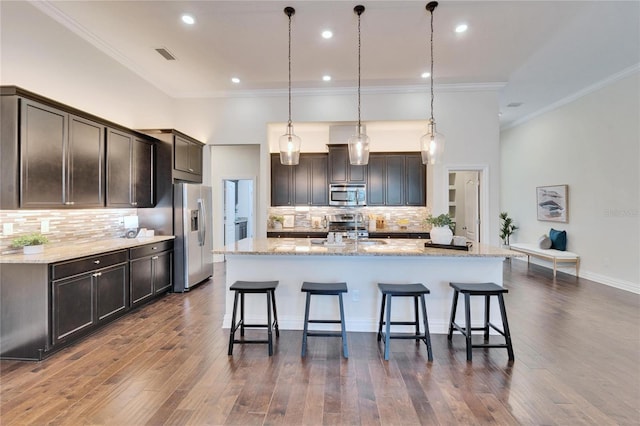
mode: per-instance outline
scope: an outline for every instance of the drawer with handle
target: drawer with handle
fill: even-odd
[[[118,251],[110,252],[88,257],[65,262],[56,263],[51,266],[52,280],[56,280],[67,277],[84,273],[117,264],[127,262],[128,258],[127,254],[127,250],[120,250]]]
[[[156,243],[135,247],[130,249],[130,259],[136,259],[156,254],[165,251],[173,249],[173,240],[169,240],[167,241],[163,241]]]

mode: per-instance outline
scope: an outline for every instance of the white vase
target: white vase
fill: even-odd
[[[274,221],[273,224],[273,229],[276,230],[282,230],[283,228],[283,227],[282,223],[278,221]]]
[[[44,245],[31,245],[29,246],[23,246],[23,254],[35,254],[42,253],[44,249]]]
[[[443,244],[447,245],[451,244],[451,242],[453,237],[453,233],[447,225],[442,227],[432,227],[430,232],[430,236],[432,243],[437,244]]]

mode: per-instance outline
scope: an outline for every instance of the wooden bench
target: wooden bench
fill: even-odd
[[[553,263],[553,276],[556,277],[557,263],[574,263],[576,270],[576,277],[578,277],[580,260],[579,256],[575,253],[553,249],[541,249],[537,244],[527,243],[514,243],[510,245],[510,249],[527,255],[528,263],[529,265],[530,256],[532,256],[552,261]]]

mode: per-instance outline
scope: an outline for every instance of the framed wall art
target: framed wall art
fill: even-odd
[[[568,185],[557,185],[553,186],[542,186],[536,188],[537,219],[542,221],[563,222],[568,222]]]

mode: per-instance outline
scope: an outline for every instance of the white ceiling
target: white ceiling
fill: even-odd
[[[292,84],[295,91],[305,89],[334,91],[357,86],[357,18],[352,9],[358,3],[367,7],[361,19],[363,91],[401,86],[399,90],[425,89],[429,83],[419,75],[429,69],[429,15],[425,8],[427,1],[149,1],[48,1],[32,3],[172,97],[205,97],[265,91],[287,91],[287,41],[288,19],[283,10],[286,5],[297,9],[292,22]],[[434,13],[435,79],[436,90],[462,85],[500,87],[501,125],[506,126],[640,64],[640,1],[441,1]],[[154,49],[165,47],[178,58],[167,62]],[[196,24],[190,27],[180,21],[183,12],[195,16]],[[469,29],[465,34],[455,34],[454,27],[461,22],[468,23]],[[319,35],[323,29],[331,29],[335,36],[327,41]],[[241,84],[230,83],[232,75],[241,78]],[[321,81],[323,74],[331,74],[332,82]],[[521,106],[513,108],[506,105],[521,102]]]

